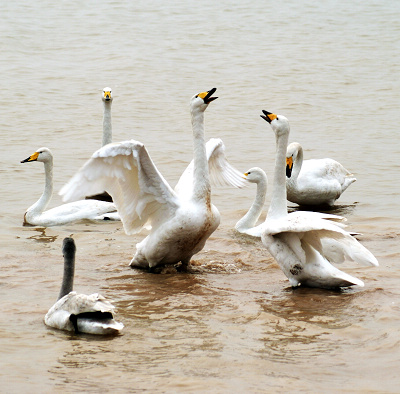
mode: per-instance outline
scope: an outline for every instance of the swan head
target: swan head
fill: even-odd
[[[288,145],[286,155],[286,175],[289,179],[291,177],[293,168],[293,163],[295,162],[300,151],[302,149],[300,144],[296,142],[292,142],[292,143]]]
[[[263,110],[262,111],[264,115],[259,115],[270,124],[273,130],[277,136],[282,135],[289,134],[290,128],[288,119],[282,115],[279,115]]]
[[[53,158],[53,156],[50,150],[51,149],[45,148],[47,147],[44,147],[40,148],[36,151],[30,156],[24,160],[21,161],[21,163],[36,161],[47,163],[45,162],[52,162]]]
[[[245,173],[244,172],[244,177],[248,182],[255,183],[259,183],[267,180],[267,176],[265,172],[261,168],[257,167],[254,167],[250,169]]]
[[[112,102],[113,98],[112,96],[112,92],[111,88],[107,87],[106,86],[103,90],[102,94],[102,98],[103,102]]]
[[[211,101],[213,101],[219,97],[212,97],[212,96],[215,92],[218,89],[214,88],[210,90],[205,92],[202,92],[192,97],[190,105],[192,110],[197,109],[198,109],[203,112],[205,111],[208,105]]]

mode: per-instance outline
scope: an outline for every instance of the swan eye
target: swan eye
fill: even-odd
[[[246,173],[249,175],[252,173],[250,172]]]

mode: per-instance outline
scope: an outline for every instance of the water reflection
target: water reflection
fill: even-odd
[[[49,243],[57,241],[58,235],[46,235],[47,230],[52,231],[47,228],[43,227],[38,227],[32,228],[34,227],[29,226],[31,229],[40,234],[35,234],[27,238],[43,243]]]

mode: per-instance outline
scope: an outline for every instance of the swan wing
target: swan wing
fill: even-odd
[[[213,184],[219,186],[226,185],[241,188],[248,185],[246,181],[243,177],[243,174],[231,165],[228,161],[225,155],[225,146],[222,140],[218,138],[211,138],[206,144],[206,152],[209,169],[210,179]],[[174,190],[180,195],[192,190],[194,161],[192,160],[181,176]]]
[[[374,255],[360,243],[348,232],[342,228],[343,224],[339,222],[335,222],[331,220],[322,219],[312,213],[311,215],[307,215],[308,212],[302,212],[299,216],[295,212],[277,220],[266,220],[263,227],[263,231],[269,235],[274,235],[282,233],[301,233],[302,239],[324,256],[330,261],[336,263],[340,263],[346,260],[350,260],[365,265],[379,266],[379,264]]]
[[[153,163],[144,145],[137,141],[132,140],[119,143],[108,144],[97,151],[59,192],[65,202],[82,198],[86,195],[90,195],[106,191],[111,195],[116,206],[127,234],[138,232],[147,222],[158,215],[169,217],[174,213],[178,206],[178,200],[176,194],[171,188]]]

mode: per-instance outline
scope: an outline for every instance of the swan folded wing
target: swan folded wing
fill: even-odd
[[[66,201],[97,193],[105,190],[111,195],[119,213],[126,233],[131,234],[139,231],[156,211],[163,211],[164,215],[171,216],[177,207],[177,199],[176,194],[171,188],[156,168],[143,144],[134,140],[116,143],[107,145],[97,151],[93,155],[71,180],[61,189],[60,193]]]

